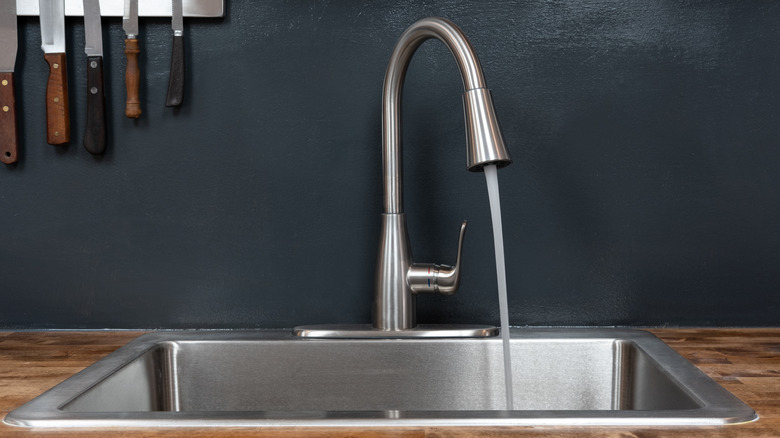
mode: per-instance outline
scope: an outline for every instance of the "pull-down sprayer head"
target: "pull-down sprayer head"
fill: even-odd
[[[505,146],[495,113],[490,92],[487,88],[480,88],[466,91],[463,96],[467,146],[467,168],[472,171],[482,171],[485,165],[494,164],[498,167],[503,167],[511,163],[511,159]]]
[[[465,91],[463,97],[467,144],[467,168],[472,171],[481,171],[485,165],[492,164],[502,167],[512,162],[503,141],[489,91],[486,87],[481,66],[474,50],[465,36],[457,26],[448,20],[436,17],[432,17],[419,20],[410,26],[401,36],[395,46],[386,71],[383,90],[383,160],[385,213],[403,213],[403,200],[401,158],[401,97],[404,79],[411,59],[417,49],[425,40],[434,38],[443,42],[453,55],[458,65]]]

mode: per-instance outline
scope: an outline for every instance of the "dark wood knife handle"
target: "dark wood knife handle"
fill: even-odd
[[[59,145],[68,143],[70,139],[70,126],[67,78],[66,53],[48,53],[43,55],[50,68],[50,72],[47,84],[46,94],[47,142],[53,145]]]
[[[126,86],[127,96],[125,112],[126,117],[136,119],[140,117],[142,112],[139,95],[140,81],[140,71],[138,59],[140,51],[139,47],[139,43],[137,39],[125,39],[125,53],[127,62],[126,69]]]
[[[171,65],[170,69],[168,89],[165,106],[169,107],[178,106],[182,104],[184,91],[184,38],[180,35],[175,35],[173,39]]]
[[[103,71],[103,60],[102,56],[88,56],[87,61],[87,114],[86,127],[84,135],[83,144],[87,151],[93,154],[101,154],[105,151],[106,145],[106,122],[105,101]]]
[[[11,164],[17,161],[18,149],[18,135],[16,117],[15,98],[13,72],[0,72],[0,161],[6,164]]]

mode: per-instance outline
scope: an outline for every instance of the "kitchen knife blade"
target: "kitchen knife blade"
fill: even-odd
[[[180,106],[183,100],[184,86],[184,51],[183,28],[183,15],[182,0],[172,0],[172,19],[173,39],[171,65],[169,76],[169,82],[166,103],[166,107]]]
[[[17,161],[18,149],[18,137],[14,85],[14,71],[17,53],[18,41],[16,6],[16,0],[0,0],[0,41],[3,41],[0,45],[0,161],[6,164],[11,164]]]
[[[59,145],[68,143],[70,139],[70,129],[66,57],[65,46],[64,0],[39,0],[42,47],[45,59],[50,69],[46,92],[47,142],[53,145]]]
[[[127,61],[126,70],[126,84],[127,96],[125,112],[126,117],[138,119],[142,114],[139,95],[140,79],[140,72],[138,58],[140,52],[138,38],[139,29],[138,22],[138,0],[124,0],[123,24],[123,28],[126,34],[125,45],[125,53]]]
[[[101,154],[105,151],[106,143],[106,129],[105,100],[103,74],[103,57],[101,16],[99,0],[83,0],[85,28],[85,52],[87,56],[87,110],[86,125],[83,142],[84,147],[92,154]]]

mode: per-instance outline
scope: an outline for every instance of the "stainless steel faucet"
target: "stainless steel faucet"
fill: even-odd
[[[460,229],[456,266],[413,263],[403,207],[401,131],[401,98],[404,78],[411,59],[419,46],[427,39],[435,38],[443,42],[452,53],[459,67],[465,91],[463,95],[467,145],[467,169],[473,171],[481,171],[485,165],[505,166],[512,162],[504,144],[495,114],[490,92],[486,87],[481,66],[471,45],[460,29],[450,21],[442,18],[431,17],[417,21],[404,32],[396,44],[385,74],[382,105],[384,213],[382,217],[382,233],[378,257],[371,327],[359,326],[305,326],[295,328],[294,333],[301,336],[320,337],[418,337],[491,336],[498,332],[493,326],[416,326],[415,296],[420,293],[454,294],[460,284],[460,261],[466,226],[465,220]]]

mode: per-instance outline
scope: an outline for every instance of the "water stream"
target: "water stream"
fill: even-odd
[[[506,274],[504,255],[503,237],[497,171],[496,165],[485,165],[484,170],[488,190],[493,227],[494,242],[499,300],[502,343],[503,347],[506,406],[507,410],[513,410],[513,393],[509,325]]]

